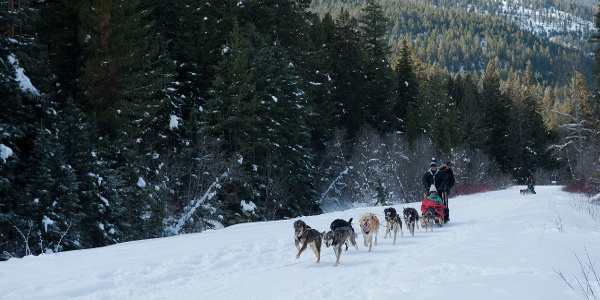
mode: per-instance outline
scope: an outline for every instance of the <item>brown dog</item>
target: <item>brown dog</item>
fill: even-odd
[[[364,240],[364,245],[369,247],[369,251],[370,253],[373,243],[373,235],[375,240],[373,245],[377,245],[377,236],[380,224],[380,223],[376,215],[372,214],[365,214],[360,219],[360,225]],[[368,245],[367,243],[368,240]]]
[[[302,253],[307,248],[308,244],[315,254],[317,259],[317,263],[321,262],[320,261],[320,256],[322,241],[321,234],[316,230],[309,227],[305,222],[301,220],[296,220],[293,225],[295,233],[295,240],[294,242],[297,249],[299,250],[295,258],[299,258]],[[302,247],[298,246],[301,242]]]

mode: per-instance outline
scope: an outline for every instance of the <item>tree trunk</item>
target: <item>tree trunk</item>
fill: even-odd
[[[15,24],[11,23],[8,28],[7,35],[9,38],[13,38],[14,36],[14,25]],[[14,8],[14,0],[8,0],[8,10],[9,12],[13,12]]]

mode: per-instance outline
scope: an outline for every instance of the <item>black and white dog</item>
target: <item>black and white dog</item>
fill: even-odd
[[[351,218],[347,221],[346,221],[342,219],[335,219],[330,225],[330,229],[331,231],[335,231],[337,228],[344,227],[350,227],[351,230],[354,237],[355,238],[357,236],[353,228],[351,223],[352,223],[353,218]],[[345,250],[348,250],[349,244],[348,246],[348,241],[345,242],[346,248]]]
[[[433,230],[433,225],[435,222],[435,218],[436,214],[434,209],[432,207],[428,207],[425,212],[421,217],[421,226],[425,228],[427,233],[427,231],[428,227],[432,232]]]
[[[342,245],[347,243],[349,242],[358,250],[357,244],[355,240],[355,232],[351,226],[342,226],[328,232],[324,232],[321,234],[324,242],[327,247],[332,246],[336,259],[334,266],[338,266],[342,250]]]
[[[384,208],[384,212],[386,223],[386,232],[384,236],[385,239],[388,235],[388,234],[394,238],[393,243],[395,245],[397,235],[398,231],[400,231],[402,238],[403,236],[402,223],[399,216],[396,211],[394,207],[390,207],[385,209]]]
[[[406,226],[409,230],[412,236],[414,236],[415,225],[418,228],[419,215],[417,210],[414,208],[408,207],[410,208],[404,208],[403,211],[403,215],[405,220]]]

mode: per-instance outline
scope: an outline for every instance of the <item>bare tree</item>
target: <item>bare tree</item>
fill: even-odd
[[[593,107],[590,100],[591,96],[587,87],[587,83],[581,74],[576,73],[571,80],[569,99],[565,100],[560,110],[551,110],[556,114],[562,117],[563,121],[558,127],[561,134],[560,138],[560,142],[551,146],[556,156],[567,164],[571,179],[580,179],[587,176],[590,173],[584,168],[578,167],[579,163],[578,161],[584,157],[584,153],[590,151],[595,143],[593,142],[594,136],[598,134],[593,128],[593,123],[591,119],[593,114]]]

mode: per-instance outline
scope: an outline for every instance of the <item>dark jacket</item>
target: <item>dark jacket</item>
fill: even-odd
[[[429,189],[433,183],[438,191],[440,191],[440,187],[442,183],[442,170],[441,172],[438,168],[434,174],[431,170],[431,169],[426,172],[425,173],[422,180],[424,189],[426,190],[426,194],[429,194]]]
[[[445,169],[441,170],[442,176],[442,182],[440,186],[440,192],[450,192],[450,191],[453,187],[455,183],[455,177],[453,173],[453,170],[449,168],[443,168]]]

